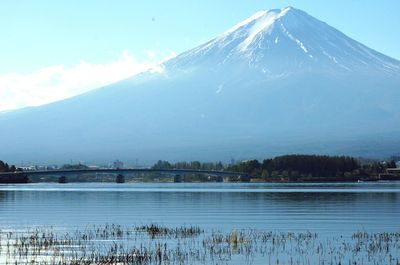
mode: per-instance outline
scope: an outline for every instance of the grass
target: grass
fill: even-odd
[[[378,233],[356,232],[350,237],[338,236],[329,238],[320,236],[316,233],[306,232],[301,233],[253,230],[254,229],[234,230],[229,232],[213,231],[206,231],[196,226],[168,227],[154,224],[126,227],[115,224],[108,224],[101,226],[91,226],[85,229],[68,232],[62,232],[50,227],[45,227],[21,232],[13,231],[0,231],[0,264],[55,264],[64,265],[87,264],[133,264],[137,265],[164,264],[284,264],[352,265],[367,264],[385,264],[400,265],[400,233]]]

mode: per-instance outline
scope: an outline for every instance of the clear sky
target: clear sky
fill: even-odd
[[[81,93],[142,71],[165,59],[194,47],[210,39],[260,10],[292,6],[300,9],[340,30],[347,35],[376,50],[400,60],[400,0],[292,0],[275,1],[271,0],[167,0],[113,0],[56,1],[50,0],[1,0],[0,5],[0,106],[0,111],[32,105],[38,105]]]

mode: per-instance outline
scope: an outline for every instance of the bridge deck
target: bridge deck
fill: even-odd
[[[0,175],[26,175],[30,176],[35,175],[56,175],[60,176],[71,175],[76,175],[92,173],[109,173],[116,174],[139,173],[152,173],[173,174],[177,175],[182,174],[204,174],[214,176],[244,176],[248,174],[240,172],[217,171],[209,170],[173,169],[159,169],[137,168],[126,168],[124,169],[81,169],[59,170],[46,170],[28,171],[8,172],[4,172],[0,173]]]

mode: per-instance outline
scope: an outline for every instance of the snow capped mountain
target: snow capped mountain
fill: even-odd
[[[341,32],[297,9],[290,7],[281,10],[277,9],[258,12],[207,43],[185,53],[171,62],[176,61],[178,65],[185,67],[208,61],[213,64],[218,60],[220,64],[236,63],[240,61],[264,72],[282,73],[291,70],[311,70],[330,71],[334,70],[347,72],[363,70],[369,72],[373,70],[385,72],[389,74],[399,73],[400,65],[398,61],[370,49],[346,36]]]
[[[184,53],[147,72],[79,96],[44,106],[0,114],[0,157],[11,162],[19,162],[21,158],[41,162],[64,162],[70,159],[101,162],[119,158],[128,162],[140,158],[144,163],[160,159],[189,160],[193,159],[208,160],[261,157],[285,153],[315,153],[348,154],[374,157],[392,154],[400,150],[400,62],[367,47],[302,11],[289,7],[281,10],[260,11],[206,43]]]

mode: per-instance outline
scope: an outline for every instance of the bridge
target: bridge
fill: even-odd
[[[66,176],[71,175],[78,175],[94,173],[100,173],[117,174],[116,182],[121,183],[125,182],[124,174],[137,173],[155,173],[166,174],[170,175],[179,176],[187,174],[200,174],[218,177],[222,178],[223,177],[236,177],[243,180],[250,180],[249,176],[245,173],[241,172],[219,171],[209,170],[183,169],[161,169],[139,168],[131,168],[115,169],[102,168],[98,169],[69,169],[47,170],[22,171],[10,172],[4,172],[0,173],[0,177],[5,176],[9,178],[23,176],[59,176],[59,182],[64,183],[66,182]]]

